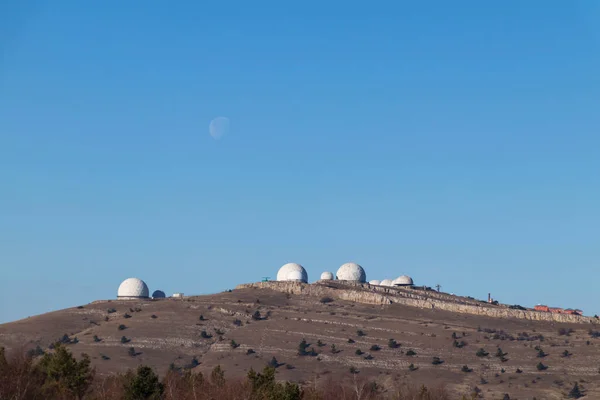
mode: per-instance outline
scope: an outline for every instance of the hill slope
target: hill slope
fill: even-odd
[[[77,337],[78,343],[68,345],[75,354],[88,353],[99,373],[121,372],[141,364],[149,364],[162,374],[172,365],[191,368],[198,360],[197,370],[209,371],[219,363],[229,376],[244,375],[251,366],[259,370],[274,356],[280,364],[277,377],[293,381],[318,383],[326,378],[350,379],[350,367],[360,370],[359,377],[377,380],[384,387],[395,381],[432,385],[443,383],[456,393],[467,393],[477,386],[485,398],[501,398],[504,392],[514,398],[561,399],[575,381],[582,380],[589,398],[600,398],[600,339],[591,338],[588,331],[592,325],[500,318],[413,307],[400,304],[367,304],[343,300],[343,288],[337,288],[339,296],[321,298],[313,293],[297,294],[257,287],[246,287],[230,292],[189,298],[140,301],[99,301],[77,308],[67,309],[0,325],[0,345],[14,351],[23,347],[32,348],[38,345],[44,349],[67,333],[71,339]],[[298,347],[304,338],[319,356],[298,356]],[[475,355],[481,347],[490,354],[483,357]],[[542,363],[549,368],[539,372],[535,365]],[[496,355],[499,346],[504,354],[504,362]],[[432,365],[433,357],[439,357],[444,363]],[[538,358],[538,345],[547,356]],[[257,310],[261,316],[259,320],[252,318]],[[410,363],[419,369],[409,372]],[[399,344],[390,347],[390,338]],[[123,335],[131,342],[121,343]],[[137,355],[128,354],[132,346]],[[471,372],[461,371],[465,364]],[[406,355],[408,350],[414,351],[416,355]],[[357,356],[357,348],[365,353]],[[240,346],[233,348],[232,340]],[[574,330],[569,335],[559,334]],[[250,348],[256,353],[247,354]]]

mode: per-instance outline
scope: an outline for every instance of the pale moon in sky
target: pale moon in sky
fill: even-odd
[[[212,137],[216,140],[220,139],[221,137],[226,135],[229,131],[230,123],[229,119],[225,117],[217,117],[210,121],[209,128],[209,132]]]

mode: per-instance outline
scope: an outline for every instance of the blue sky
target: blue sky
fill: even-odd
[[[154,289],[191,294],[212,293],[275,274],[279,266],[292,261],[305,265],[311,279],[350,260],[365,266],[368,280],[410,274],[418,284],[441,284],[445,291],[485,298],[488,292],[502,302],[531,306],[540,303],[583,309],[588,314],[600,313],[596,296],[600,256],[600,156],[600,4],[593,1],[514,1],[494,2],[468,1],[388,2],[375,5],[320,1],[289,5],[278,2],[139,2],[24,1],[0,6],[0,323],[115,295],[120,281],[132,275],[143,279]],[[230,118],[231,132],[217,141],[209,135],[208,123],[218,115]]]

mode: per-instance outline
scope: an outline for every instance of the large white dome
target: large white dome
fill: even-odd
[[[385,279],[380,282],[381,287],[382,286],[392,286],[392,280],[388,279]]]
[[[323,280],[333,280],[334,278],[334,276],[332,272],[329,272],[327,271],[322,273],[320,279]]]
[[[148,287],[145,282],[140,279],[136,278],[128,278],[121,283],[118,289],[117,297],[125,299],[130,298],[130,299],[139,298],[149,298],[149,291]]]
[[[379,280],[372,280],[368,282],[370,283],[368,284],[373,285],[381,285],[381,281]]]
[[[335,277],[339,280],[355,281],[360,282],[366,282],[366,274],[363,268],[359,265],[351,262],[352,263],[346,263],[341,266],[338,270]]]
[[[287,263],[280,268],[277,274],[277,281],[299,280],[305,283],[308,281],[307,271],[300,264],[294,263]],[[294,276],[290,278],[289,274],[294,271]]]
[[[306,278],[305,273],[299,270],[291,270],[287,275],[287,280],[292,281],[298,281],[306,283]]]
[[[413,285],[413,281],[411,277],[404,275],[402,275],[395,279],[394,280],[392,283],[393,285],[408,286]]]

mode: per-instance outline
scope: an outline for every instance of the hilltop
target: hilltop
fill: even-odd
[[[308,384],[322,384],[327,379],[348,380],[352,378],[351,369],[363,379],[374,380],[384,388],[396,381],[433,386],[442,383],[455,393],[468,393],[479,389],[483,398],[497,399],[508,393],[513,398],[561,399],[578,380],[590,398],[600,398],[600,375],[599,371],[600,343],[594,318],[518,310],[436,292],[420,292],[409,289],[377,288],[367,285],[333,282],[308,285],[294,282],[266,282],[239,286],[235,290],[212,295],[154,300],[105,300],[0,325],[0,345],[11,351],[39,348],[46,351],[51,344],[62,338],[74,354],[85,353],[90,355],[99,374],[122,372],[142,364],[150,365],[162,374],[172,367],[208,371],[220,364],[229,376],[243,376],[252,367],[258,370],[275,357],[279,364],[277,378]],[[303,338],[307,343],[305,356],[297,354]],[[540,361],[548,369],[538,370]],[[435,356],[441,362],[434,366]]]

